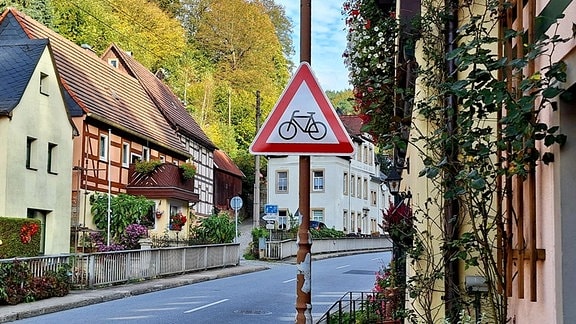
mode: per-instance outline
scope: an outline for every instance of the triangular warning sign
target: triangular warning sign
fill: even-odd
[[[324,92],[320,87],[308,63],[302,62],[278,101],[259,131],[249,149],[251,154],[322,155],[352,155],[355,151],[351,140],[341,121]]]

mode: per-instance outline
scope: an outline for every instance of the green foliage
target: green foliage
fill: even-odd
[[[179,167],[182,173],[182,177],[186,180],[188,180],[193,179],[196,173],[196,167],[194,164],[190,163],[183,163],[179,165]]]
[[[38,256],[40,251],[41,229],[42,224],[41,224],[40,220],[25,218],[7,217],[0,217],[0,239],[2,243],[0,245],[0,259],[16,257],[27,257]]]
[[[153,71],[162,66],[165,61],[180,55],[185,46],[185,32],[176,19],[161,10],[156,4],[143,0],[79,0],[72,2],[64,0],[52,0],[55,12],[53,24],[57,32],[78,44],[89,44],[95,52],[100,54],[113,42],[124,50],[131,51],[137,60],[149,69]],[[116,10],[110,10],[111,6]]]
[[[48,26],[51,26],[52,20],[52,13],[50,9],[50,0],[0,0],[0,11],[2,11],[8,7],[13,7],[21,11],[26,12],[29,16],[42,23]]]
[[[156,160],[152,159],[153,160],[143,161],[137,161],[134,166],[135,173],[136,172],[145,174],[149,174],[153,171],[159,166],[163,164],[160,160]]]
[[[355,108],[365,121],[365,130],[371,133],[378,142],[383,143],[384,139],[400,131],[401,127],[401,116],[395,110],[398,97],[396,92],[395,75],[396,71],[395,62],[397,51],[397,38],[399,31],[399,25],[394,12],[384,12],[380,7],[378,1],[374,0],[361,1],[357,0],[348,0],[343,3],[343,11],[348,29],[347,39],[348,43],[344,56],[344,62],[350,73],[350,81],[354,88]]]
[[[110,233],[113,239],[118,240],[129,224],[139,224],[151,211],[154,206],[154,201],[149,200],[142,196],[135,196],[124,194],[111,197],[111,210]],[[107,194],[95,193],[90,196],[91,210],[96,227],[102,231],[107,232],[108,224],[108,198]]]
[[[352,90],[345,90],[341,91],[326,91],[326,94],[330,101],[333,106],[338,113],[342,115],[355,115],[356,113],[354,105],[354,95]]]
[[[199,225],[191,229],[190,240],[192,244],[221,244],[234,242],[236,227],[233,220],[230,219],[230,215],[224,212],[222,212],[217,215],[212,215],[201,220]]]
[[[342,231],[337,230],[329,228],[323,228],[321,229],[310,229],[310,234],[314,239],[329,238],[334,238],[345,237],[345,233]]]
[[[17,260],[12,262],[0,263],[0,304],[3,303],[14,305],[22,302],[31,302],[37,300],[58,296],[59,297],[67,295],[70,289],[70,277],[69,277],[71,266],[68,264],[60,264],[56,271],[47,271],[43,277],[33,277],[32,273],[27,263]]]
[[[398,151],[405,150],[410,126],[410,143],[414,148],[412,158],[421,158],[423,167],[418,174],[430,189],[429,198],[416,209],[415,240],[408,245],[414,273],[408,278],[409,294],[417,306],[410,315],[413,322],[437,323],[440,319],[434,309],[439,280],[451,281],[451,269],[462,267],[486,277],[489,289],[486,305],[487,321],[497,323],[507,323],[507,297],[503,288],[510,279],[502,275],[496,251],[508,252],[497,242],[505,242],[509,239],[500,210],[493,207],[499,196],[510,195],[513,188],[504,193],[498,183],[503,178],[523,180],[538,167],[554,162],[553,145],[563,145],[567,140],[557,125],[550,125],[548,120],[557,120],[553,114],[556,109],[554,100],[563,93],[562,84],[566,82],[566,63],[552,61],[555,46],[568,41],[553,33],[543,34],[531,43],[526,26],[499,25],[505,14],[502,10],[514,4],[494,1],[449,2],[422,1],[422,15],[415,20],[413,26],[398,26],[394,16],[382,11],[379,1],[344,1],[343,11],[349,30],[347,51],[345,58],[355,90],[356,107],[369,123],[367,128],[378,140],[386,139]],[[405,66],[394,66],[399,52],[408,57],[416,38],[418,42],[418,96],[412,106],[415,89],[397,83]],[[469,300],[457,281],[444,287],[445,317],[456,319]],[[391,227],[392,233],[401,242],[405,229]],[[506,48],[504,44],[516,46],[520,43],[523,51]],[[547,24],[553,32],[555,21],[547,17]],[[530,69],[535,62],[536,70]]]
[[[269,238],[270,234],[269,235],[269,230],[263,227],[255,227],[257,228],[253,228],[251,232],[252,237],[252,241],[258,246],[259,238]]]

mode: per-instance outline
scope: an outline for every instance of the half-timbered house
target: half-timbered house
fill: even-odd
[[[64,96],[75,125],[81,135],[74,142],[72,188],[72,227],[78,229],[94,226],[91,218],[89,196],[96,192],[111,196],[121,193],[141,194],[155,200],[157,212],[166,216],[153,219],[155,232],[160,233],[170,229],[168,216],[177,213],[190,215],[194,206],[200,201],[199,193],[195,192],[194,181],[180,178],[177,166],[187,161],[205,163],[198,167],[199,175],[205,175],[203,181],[208,182],[212,172],[210,168],[214,146],[186,112],[172,106],[175,101],[161,101],[167,98],[154,94],[154,88],[142,86],[142,72],[139,79],[130,73],[130,69],[122,71],[109,64],[107,60],[99,57],[87,46],[79,46],[15,9],[7,9],[2,15],[0,21],[0,39],[49,39],[53,49],[56,66],[61,78]],[[164,163],[151,174],[141,175],[134,172],[133,163],[139,160],[146,160],[157,159]],[[199,192],[208,197],[204,201],[209,205],[212,194],[211,187]],[[197,152],[195,160],[190,152]]]

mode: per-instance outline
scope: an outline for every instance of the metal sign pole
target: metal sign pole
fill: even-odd
[[[296,307],[297,313],[295,322],[299,324],[312,324],[311,284],[311,246],[312,244],[309,231],[310,217],[310,156],[303,155],[299,157],[299,208],[302,219],[298,233],[298,249],[296,261],[297,265],[297,283],[296,287],[297,291]],[[300,38],[300,61],[310,63],[311,53],[311,0],[301,0],[300,17],[301,21]]]

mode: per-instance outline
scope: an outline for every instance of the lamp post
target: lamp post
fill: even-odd
[[[400,228],[393,229],[390,234],[393,242],[393,254],[392,258],[394,262],[394,269],[396,273],[397,281],[400,285],[400,293],[396,297],[399,302],[398,306],[400,310],[404,310],[404,306],[406,275],[406,257],[408,246],[412,244],[411,229],[409,229],[403,224],[395,224],[400,226]],[[394,206],[393,213],[400,212],[403,208],[407,208],[404,204],[405,199],[411,200],[411,192],[400,192],[400,185],[402,178],[397,170],[396,166],[392,166],[385,180],[384,180],[394,198]],[[400,222],[408,221],[403,216]],[[411,219],[407,225],[412,226]],[[408,215],[408,217],[412,217],[410,210]]]

